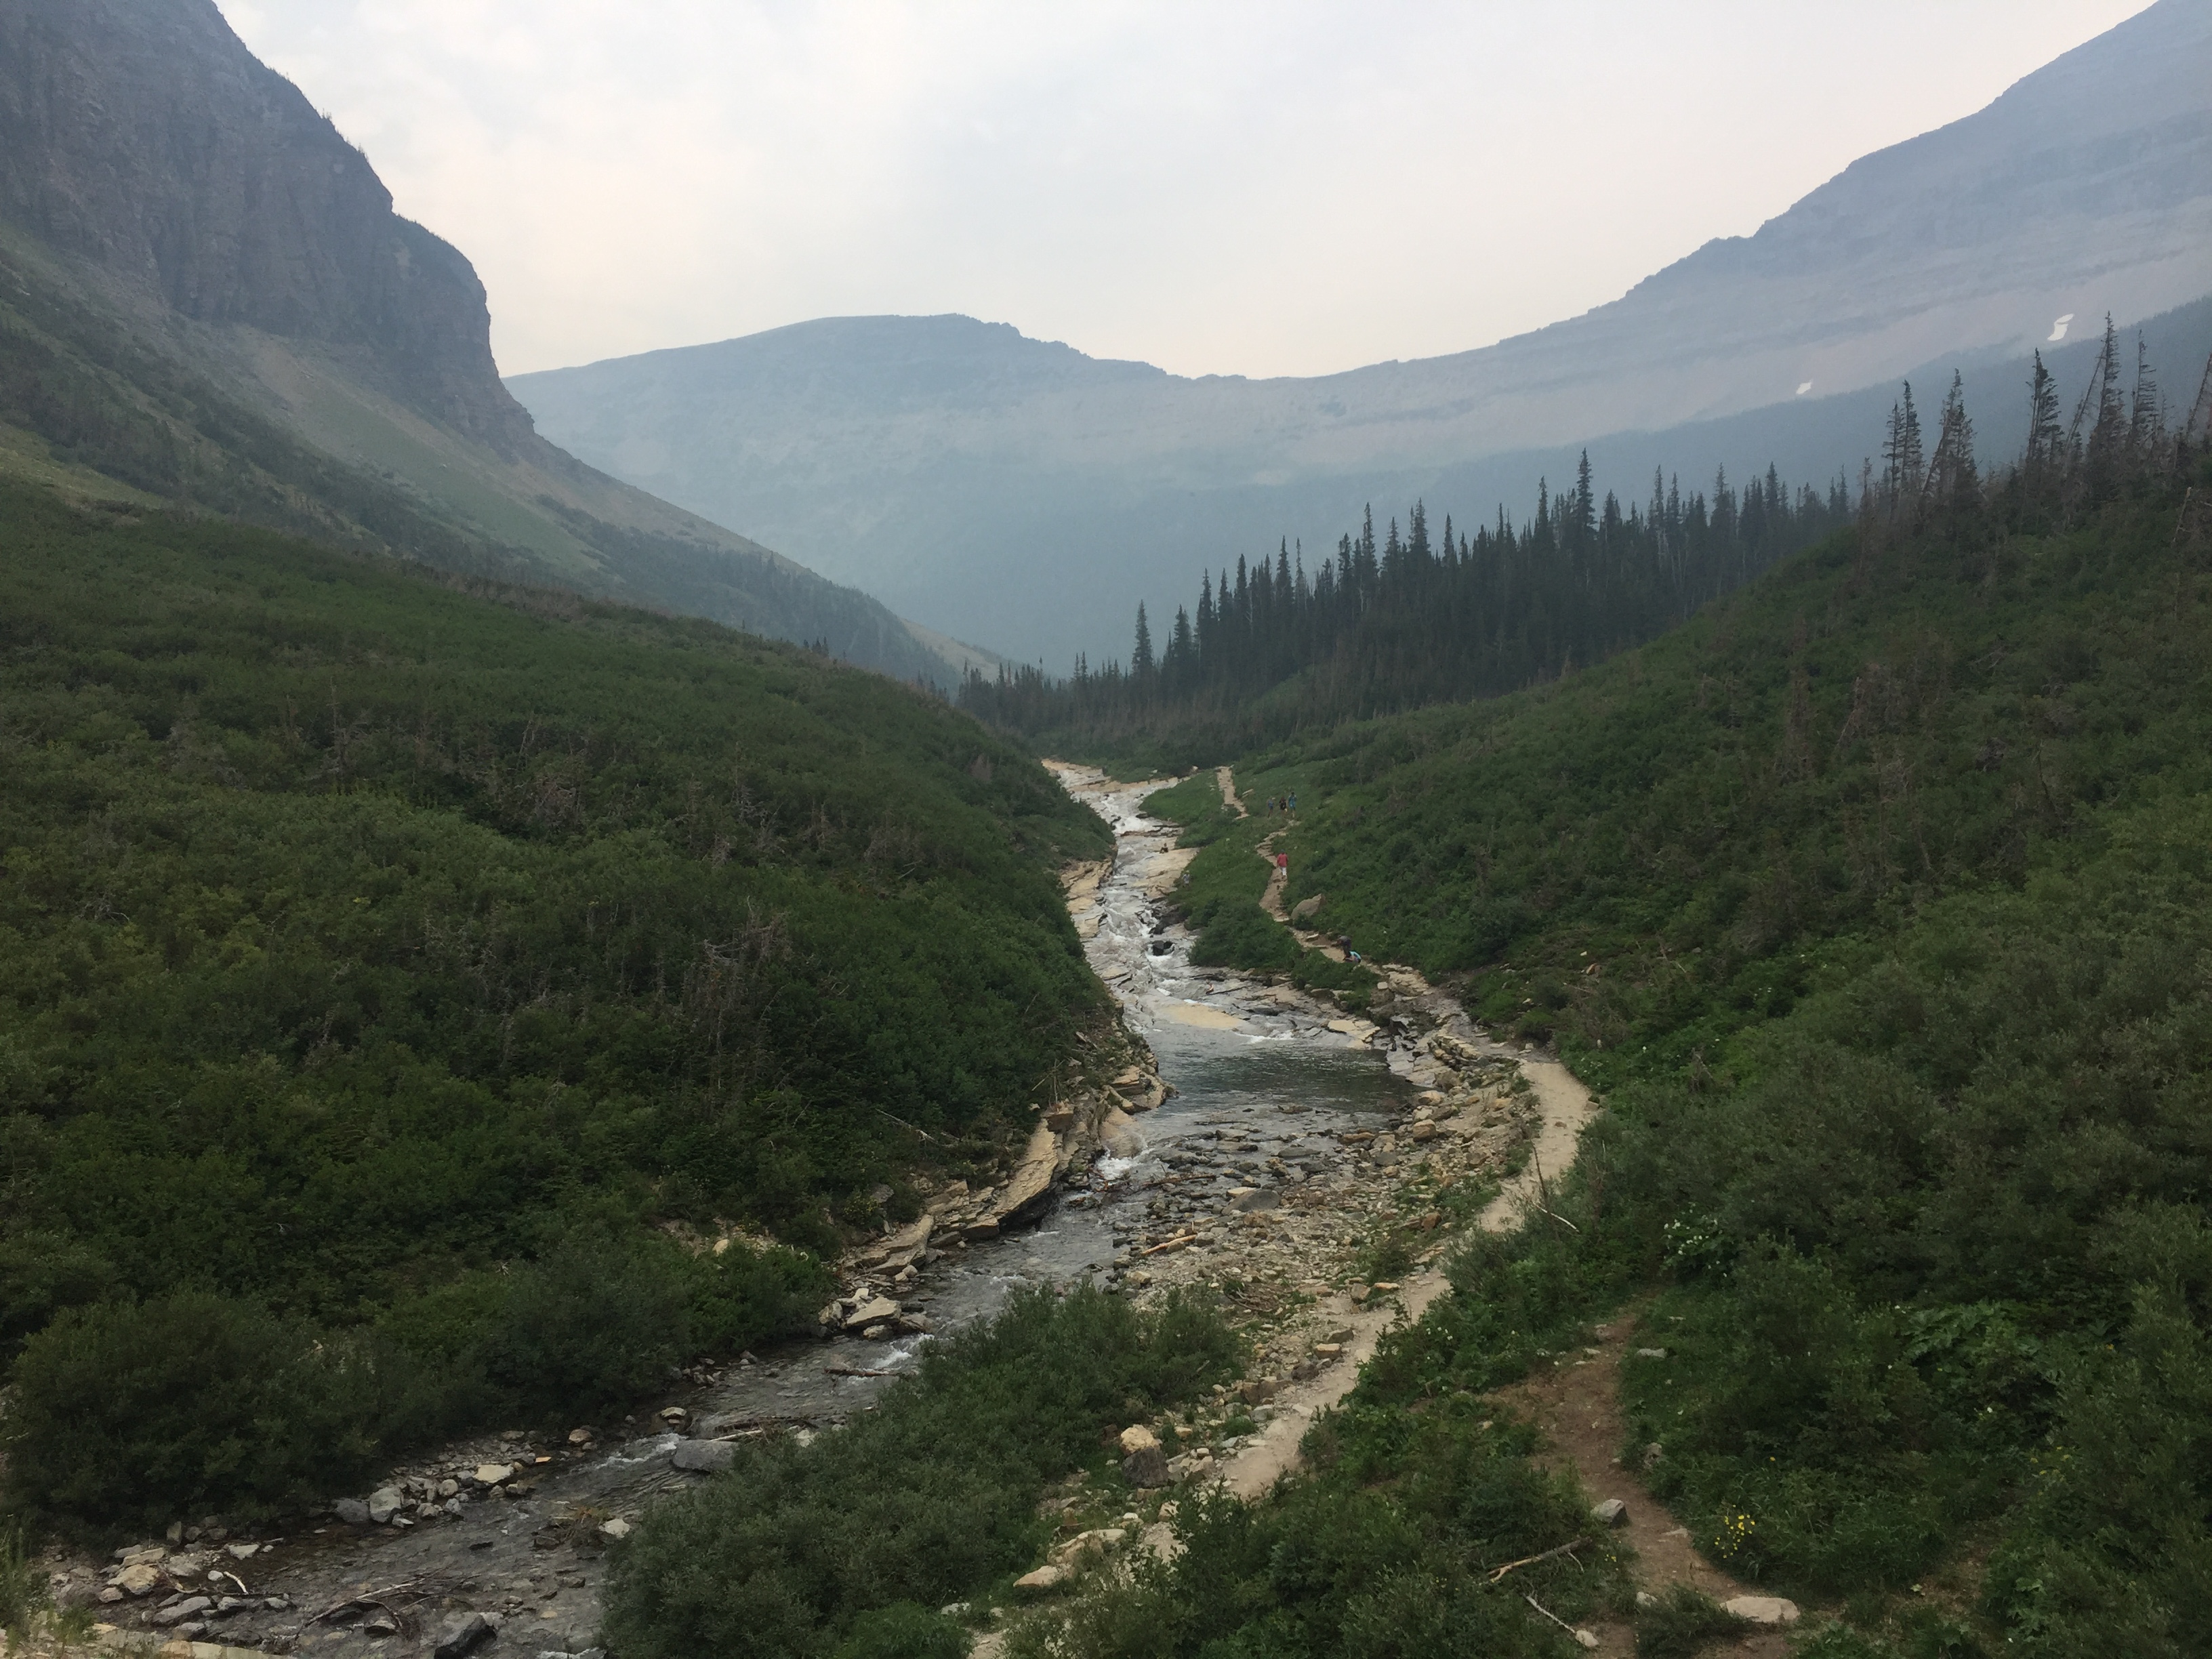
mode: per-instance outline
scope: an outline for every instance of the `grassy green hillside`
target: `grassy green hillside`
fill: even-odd
[[[442,584],[410,568],[204,520],[87,518],[20,487],[0,493],[0,1303],[32,1408],[158,1333],[174,1297],[216,1297],[185,1325],[232,1334],[238,1367],[369,1323],[441,1371],[410,1381],[418,1425],[483,1397],[558,1403],[608,1393],[684,1337],[757,1335],[813,1290],[802,1262],[763,1257],[764,1279],[705,1283],[648,1228],[757,1226],[813,1248],[881,1215],[874,1197],[917,1153],[988,1167],[1012,1121],[1103,1003],[1066,916],[1051,866],[1107,848],[1106,831],[1034,764],[934,699],[790,647],[554,593]],[[15,1478],[47,1483],[30,1496],[85,1515],[281,1493],[302,1469],[246,1477],[190,1470],[79,1491],[18,1450]],[[671,1309],[627,1353],[520,1352],[561,1318],[512,1301],[501,1266],[534,1261],[548,1304]],[[498,1329],[515,1339],[496,1354],[454,1334]],[[118,1335],[118,1309],[137,1301],[144,1329]]]
[[[2191,1654],[2212,1612],[2212,526],[2157,478],[2057,534],[2024,525],[2016,494],[1958,502],[1910,532],[1869,523],[1788,563],[1646,649],[1531,693],[1347,728],[1250,757],[1237,778],[1255,796],[1298,791],[1290,896],[1326,893],[1319,925],[1455,980],[1492,1021],[1558,1044],[1607,1095],[1555,1224],[1471,1248],[1454,1267],[1458,1291],[1389,1351],[1325,1436],[1292,1505],[1194,1534],[1189,1555],[1079,1624],[1070,1653],[1351,1652],[1370,1602],[1329,1565],[1338,1538],[1395,1536],[1407,1607],[1442,1607],[1463,1592],[1458,1561],[1495,1559],[1474,1395],[1571,1347],[1593,1318],[1632,1318],[1664,1358],[1629,1362],[1623,1455],[1730,1570],[1818,1607],[1821,1656]],[[1389,1652],[1461,1652],[1443,1626]],[[1434,1472],[1468,1459],[1462,1490]]]

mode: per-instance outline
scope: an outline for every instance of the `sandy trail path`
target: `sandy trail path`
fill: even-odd
[[[1595,1345],[1574,1356],[1559,1356],[1550,1366],[1492,1395],[1500,1407],[1532,1422],[1545,1435],[1546,1445],[1533,1460],[1545,1469],[1571,1469],[1595,1501],[1620,1498],[1628,1507],[1620,1533],[1635,1552],[1638,1583],[1654,1592],[1680,1583],[1692,1585],[1723,1604],[1739,1597],[1771,1594],[1733,1578],[1699,1552],[1688,1533],[1621,1461],[1626,1425],[1618,1394],[1622,1365],[1646,1362],[1633,1358],[1636,1347],[1659,1340],[1647,1331],[1639,1335],[1633,1310],[1626,1310],[1611,1323],[1595,1328]],[[1781,1630],[1762,1629],[1751,1632],[1728,1650],[1765,1659],[1781,1659],[1789,1640]],[[1626,1622],[1608,1621],[1590,1626],[1601,1642],[1596,1651],[1626,1655],[1634,1652],[1634,1632]]]
[[[1529,1417],[1547,1437],[1539,1466],[1572,1469],[1595,1501],[1618,1497],[1627,1504],[1626,1540],[1637,1554],[1637,1581],[1653,1592],[1687,1583],[1723,1602],[1759,1593],[1717,1568],[1693,1545],[1686,1528],[1625,1469],[1619,1455],[1625,1428],[1619,1401],[1619,1369],[1630,1354],[1633,1317],[1625,1315],[1599,1329],[1597,1347],[1496,1394],[1501,1406]],[[1343,1364],[1277,1396],[1282,1414],[1220,1470],[1223,1483],[1240,1498],[1257,1500],[1299,1464],[1299,1444],[1315,1417],[1348,1396],[1382,1338],[1396,1325],[1417,1322],[1450,1285],[1433,1267],[1404,1282],[1395,1296],[1360,1305],[1339,1294],[1324,1310],[1352,1330]],[[1549,1212],[1549,1186],[1573,1168],[1582,1133],[1598,1109],[1591,1091],[1559,1060],[1522,1052],[1514,1056],[1540,1113],[1527,1162],[1477,1218],[1484,1231],[1506,1233]],[[1410,968],[1376,963],[1393,991],[1416,1000],[1439,1018],[1439,1028],[1469,1046],[1505,1053],[1473,1025],[1457,1003]],[[1273,867],[1261,907],[1306,945],[1340,960],[1342,953],[1321,936],[1291,924],[1281,902],[1287,872],[1273,864],[1271,834],[1258,849]],[[1742,1638],[1736,1650],[1760,1659],[1780,1659],[1788,1647],[1781,1631],[1757,1630]],[[1613,1621],[1592,1626],[1602,1652],[1632,1654],[1635,1645],[1632,1626]],[[1218,769],[1224,801],[1236,801],[1231,768]]]

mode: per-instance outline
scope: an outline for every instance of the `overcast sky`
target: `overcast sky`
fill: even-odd
[[[460,246],[488,284],[499,362],[511,373],[727,337],[827,314],[966,313],[1103,356],[1140,358],[1184,374],[1304,374],[1471,348],[1589,309],[1712,237],[1747,234],[1860,155],[1970,113],[2028,71],[2143,8],[2144,0],[219,0],[234,27],[365,149],[406,213]]]

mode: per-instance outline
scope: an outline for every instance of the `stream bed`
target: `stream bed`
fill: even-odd
[[[909,1334],[885,1342],[850,1335],[793,1342],[692,1375],[675,1428],[643,1408],[613,1435],[580,1447],[514,1431],[445,1448],[435,1459],[392,1474],[407,1504],[386,1525],[329,1520],[240,1558],[227,1538],[183,1539],[170,1547],[176,1590],[100,1609],[125,1627],[144,1628],[199,1595],[210,1604],[160,1626],[162,1634],[275,1652],[399,1655],[428,1652],[441,1629],[474,1612],[499,1621],[494,1655],[586,1652],[599,1625],[599,1583],[610,1522],[617,1531],[660,1496],[708,1477],[678,1466],[700,1437],[819,1432],[872,1405],[933,1337]],[[1381,1130],[1409,1111],[1415,1090],[1387,1031],[1340,1018],[1310,998],[1223,970],[1193,968],[1188,930],[1167,921],[1162,902],[1189,855],[1175,849],[1176,829],[1145,816],[1141,803],[1159,783],[1117,784],[1083,768],[1056,767],[1063,782],[1115,828],[1117,853],[1091,894],[1072,907],[1091,963],[1120,1000],[1127,1024],[1152,1047],[1170,1094],[1115,1151],[1071,1175],[1036,1228],[930,1255],[907,1302],[940,1332],[996,1311],[1019,1286],[1091,1282],[1133,1291],[1149,1282],[1140,1239],[1162,1213],[1233,1221],[1239,1209],[1300,1200],[1311,1212],[1324,1193],[1374,1181],[1373,1163],[1339,1138]],[[441,1496],[435,1483],[483,1463],[514,1469],[507,1481]]]

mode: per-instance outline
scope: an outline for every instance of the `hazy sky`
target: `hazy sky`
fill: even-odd
[[[1308,374],[1472,348],[1589,308],[1713,236],[1747,234],[1859,155],[1970,113],[2022,75],[2142,9],[2145,0],[1468,0],[1458,4],[1286,0],[219,0],[240,34],[363,147],[406,213],[460,246],[489,286],[499,361],[511,373],[730,337],[826,314],[964,312],[1101,356],[1139,357],[1182,373]]]

